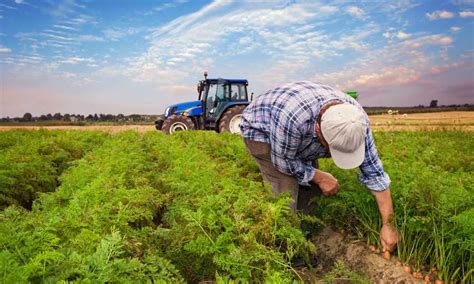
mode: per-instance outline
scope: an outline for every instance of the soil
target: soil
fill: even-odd
[[[303,280],[308,283],[321,283],[325,274],[329,272],[337,261],[342,261],[350,270],[358,273],[369,279],[371,283],[396,283],[400,284],[417,283],[424,283],[422,280],[414,278],[411,274],[406,273],[401,265],[397,265],[395,257],[393,257],[389,260],[384,259],[381,253],[378,254],[371,251],[365,243],[357,240],[350,236],[342,234],[329,227],[327,227],[320,232],[314,240],[317,249],[316,258],[318,261],[318,265],[311,269],[305,268],[297,269],[298,273]],[[349,280],[342,280],[336,283],[353,283]]]

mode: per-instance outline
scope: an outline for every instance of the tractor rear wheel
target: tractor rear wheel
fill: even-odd
[[[240,105],[232,107],[225,111],[220,120],[219,125],[219,132],[229,132],[237,134],[240,134],[240,125],[242,113],[246,106],[244,105]]]
[[[180,115],[173,115],[164,121],[164,122],[161,130],[166,134],[172,134],[175,132],[179,131],[183,131],[194,130],[195,126],[192,120],[188,117]]]

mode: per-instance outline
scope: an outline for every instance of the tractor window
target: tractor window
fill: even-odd
[[[206,101],[206,111],[208,112],[214,108],[214,105],[217,92],[217,85],[215,84],[209,84],[208,87],[208,89]]]
[[[246,89],[244,84],[232,84],[231,87],[231,99],[232,101],[247,100],[247,96]]]
[[[217,89],[217,93],[216,97],[217,97],[219,101],[226,101],[230,100],[230,85],[226,84],[219,83]]]

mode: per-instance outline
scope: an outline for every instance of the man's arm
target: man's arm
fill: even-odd
[[[385,191],[378,191],[380,192],[373,191],[379,210],[381,216],[382,222],[382,227],[380,233],[380,237],[382,246],[384,250],[393,251],[398,241],[398,235],[396,229],[392,223],[393,209],[392,201],[390,189],[386,189]]]
[[[365,158],[360,167],[361,172],[359,175],[359,180],[369,189],[370,189],[375,197],[379,210],[382,221],[382,227],[380,231],[380,237],[382,246],[384,250],[392,251],[395,247],[398,240],[398,236],[395,226],[390,222],[393,215],[393,208],[391,194],[389,187],[390,183],[390,179],[384,170],[375,145],[372,133],[369,126],[367,133],[365,142],[366,149]]]

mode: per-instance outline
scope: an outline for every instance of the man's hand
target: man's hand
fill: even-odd
[[[386,225],[383,225],[380,231],[380,238],[383,249],[392,252],[395,248],[397,244],[398,240],[398,234],[395,228],[388,224],[384,224]]]
[[[375,192],[371,192],[374,194],[379,210],[382,220],[382,227],[380,233],[380,237],[382,246],[384,250],[393,251],[395,248],[398,241],[398,234],[395,227],[394,228],[391,222],[391,219],[393,215],[393,209],[390,189],[386,189],[385,191]]]
[[[312,181],[319,186],[324,196],[330,196],[335,194],[339,191],[339,187],[340,187],[336,178],[329,173],[316,169],[316,171]]]

